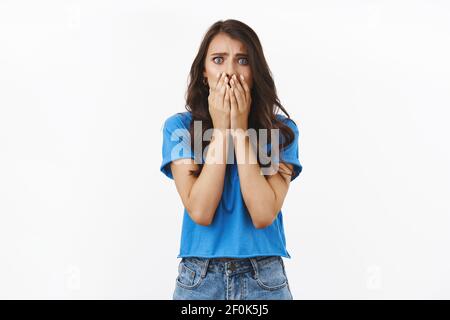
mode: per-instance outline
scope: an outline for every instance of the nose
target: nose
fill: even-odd
[[[232,59],[228,59],[228,61],[226,67],[226,74],[230,79],[233,74],[237,74],[236,71],[235,67],[234,62]]]

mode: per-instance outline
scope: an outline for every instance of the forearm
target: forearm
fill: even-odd
[[[265,177],[261,173],[261,169],[257,161],[255,148],[251,144],[248,136],[242,131],[236,131],[233,137],[234,145],[238,167],[239,179],[243,198],[255,227],[259,228],[264,227],[272,222],[275,215],[276,194]]]
[[[228,154],[228,138],[224,130],[219,130],[215,129],[205,157],[205,162],[201,172],[192,187],[188,197],[188,201],[190,213],[194,216],[197,222],[203,225],[209,225],[212,221],[219,202],[222,196],[225,172],[226,170],[226,161]]]

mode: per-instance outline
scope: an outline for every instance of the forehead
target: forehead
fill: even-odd
[[[233,39],[226,34],[224,33],[218,33],[211,41],[208,49],[208,53],[221,52],[227,52],[231,51],[232,52],[247,53],[247,49],[244,43],[243,43],[239,40]]]

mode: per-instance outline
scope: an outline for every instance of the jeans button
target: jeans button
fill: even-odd
[[[231,274],[235,269],[235,267],[233,263],[230,263],[227,270],[227,274],[230,275],[231,275]]]

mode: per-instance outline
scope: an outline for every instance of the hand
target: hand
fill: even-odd
[[[240,80],[235,74],[230,81],[231,86],[230,95],[231,112],[230,117],[230,125],[231,129],[241,129],[245,131],[248,129],[248,117],[250,112],[251,104],[251,93],[249,87],[246,82],[243,75],[240,75]]]
[[[211,116],[213,123],[213,127],[217,129],[225,130],[230,128],[230,112],[231,108],[230,103],[230,97],[229,92],[230,90],[228,84],[229,80],[225,73],[218,73],[216,81],[212,88],[210,87],[208,99],[209,108],[209,112]]]

